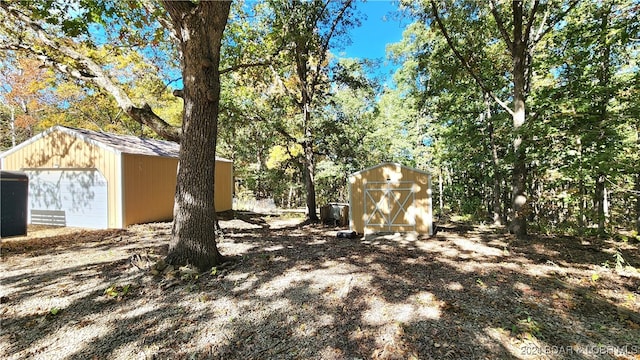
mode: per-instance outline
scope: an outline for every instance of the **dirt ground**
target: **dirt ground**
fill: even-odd
[[[29,236],[2,240],[0,269],[0,358],[13,359],[485,359],[640,359],[640,254],[637,241],[537,235],[520,241],[495,229],[448,224],[433,237],[391,235],[357,239],[336,238],[336,228],[301,224],[296,220],[249,215],[220,221],[226,235],[218,241],[220,251],[235,261],[205,273],[195,273],[189,269],[151,268],[168,250],[170,223],[139,225],[123,230],[90,231],[79,229],[31,228]]]

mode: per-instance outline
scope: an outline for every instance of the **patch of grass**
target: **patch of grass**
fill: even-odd
[[[473,215],[469,214],[465,214],[461,215],[455,215],[451,216],[451,220],[452,222],[469,223],[473,222],[474,218]]]
[[[127,284],[123,286],[116,285],[112,285],[105,289],[103,293],[105,295],[106,295],[111,298],[116,298],[114,299],[120,300],[129,294],[130,290],[131,290],[132,286],[131,284]]]
[[[527,339],[539,338],[542,333],[542,327],[540,323],[532,318],[530,315],[525,313],[526,317],[519,319],[516,324],[512,324],[511,331],[512,335],[520,338]]]
[[[279,215],[279,219],[280,218],[284,220],[297,219],[305,219],[306,215],[304,212],[296,212],[290,211],[292,212],[287,211],[289,212],[284,212]]]

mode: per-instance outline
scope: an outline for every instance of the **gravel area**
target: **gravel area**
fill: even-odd
[[[537,236],[518,241],[496,228],[446,225],[433,237],[392,234],[356,239],[336,238],[337,228],[301,224],[299,220],[246,214],[219,221],[225,234],[218,239],[220,251],[234,261],[202,274],[186,269],[157,268],[157,263],[167,252],[171,223],[135,225],[125,230],[101,230],[31,228],[28,236],[2,240],[0,270],[0,358],[11,359],[449,359],[640,359],[640,255],[637,242],[590,238]]]

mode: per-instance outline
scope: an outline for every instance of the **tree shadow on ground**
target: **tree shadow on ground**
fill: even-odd
[[[542,307],[539,299],[552,298],[555,293],[564,291],[550,281],[522,270],[532,263],[526,258],[514,267],[499,265],[509,259],[509,255],[498,256],[502,249],[497,249],[489,254],[474,255],[475,266],[463,270],[455,263],[465,261],[464,255],[472,250],[459,251],[456,259],[446,259],[447,252],[425,251],[414,245],[399,247],[397,242],[379,240],[368,246],[345,244],[340,240],[323,238],[319,243],[309,242],[303,243],[294,235],[274,234],[272,245],[277,244],[281,247],[253,247],[244,254],[248,262],[268,270],[254,274],[258,277],[244,290],[248,294],[261,294],[258,290],[288,270],[296,267],[312,272],[332,267],[331,261],[354,265],[361,270],[350,273],[357,277],[372,273],[369,285],[378,290],[373,296],[369,290],[354,298],[353,292],[348,298],[358,307],[351,307],[344,301],[340,308],[356,315],[351,322],[361,329],[365,327],[361,320],[376,304],[371,298],[379,297],[380,306],[407,306],[414,311],[419,307],[407,304],[407,300],[426,293],[427,301],[441,300],[436,318],[425,320],[399,315],[392,319],[403,324],[398,331],[405,333],[413,340],[407,351],[414,351],[426,358],[480,358],[482,354],[502,358],[517,357],[513,349],[507,350],[499,340],[505,338],[532,337],[536,339],[521,351],[542,354],[540,349],[561,349],[571,353],[570,358],[590,358],[587,353],[581,355],[575,345],[575,336],[562,337],[562,332],[571,333],[576,327],[588,330],[595,324],[611,326],[608,335],[628,331],[617,322],[615,306],[604,306],[591,318],[585,316],[589,311],[580,312],[575,316],[566,317],[562,312],[562,301]],[[351,333],[347,339],[361,339],[353,345],[338,349],[341,355],[368,357],[373,355],[380,342]],[[313,313],[336,314],[337,310],[327,307],[317,296],[312,300],[317,306]],[[292,302],[292,308],[306,304],[305,300],[298,301],[296,297],[286,292],[276,295],[278,299],[287,299]],[[600,343],[615,347],[614,337],[605,337]],[[301,247],[310,255],[304,260],[294,252]],[[584,348],[594,344],[593,339],[578,338],[584,342]],[[242,241],[249,242],[262,236],[248,235]],[[589,305],[589,301],[573,304],[573,309]],[[253,327],[269,326],[268,323],[253,323]],[[457,343],[468,344],[466,349],[458,347]],[[257,295],[256,299],[265,300],[269,297]],[[222,349],[221,354],[238,350]],[[369,352],[357,352],[362,348],[366,348]],[[486,298],[481,303],[477,298]],[[359,343],[368,344],[360,348]],[[428,274],[421,278],[418,274]],[[345,353],[348,347],[352,352]],[[329,337],[339,336],[334,333]]]
[[[123,259],[107,264],[96,261],[59,270],[38,269],[29,284],[23,284],[21,275],[3,276],[2,283],[11,289],[10,303],[32,301],[61,282],[91,283],[91,287],[83,288],[54,318],[40,313],[7,317],[8,330],[0,338],[0,354],[15,356],[64,353],[66,358],[74,359],[109,356],[115,358],[143,357],[217,359],[311,359],[396,358],[447,359],[520,358],[587,359],[594,358],[588,347],[599,345],[618,350],[640,338],[640,331],[618,316],[615,304],[594,303],[579,293],[559,287],[553,280],[558,274],[537,259],[540,249],[511,241],[509,236],[473,230],[410,240],[404,238],[340,239],[321,225],[289,226],[227,230],[219,245],[221,252],[236,259],[235,264],[174,282],[164,277],[154,277],[132,269]],[[139,240],[129,251],[163,252],[160,242],[150,242],[152,234]],[[103,290],[108,284],[134,284],[130,293],[121,297],[108,297]],[[545,253],[551,262],[563,260],[561,251]],[[76,346],[66,353],[56,347],[63,346],[57,341]],[[88,338],[56,338],[70,332]],[[112,246],[125,246],[124,240],[117,240]],[[15,336],[26,336],[30,342],[19,341]]]
[[[59,248],[65,251],[73,251],[85,248],[91,244],[98,245],[106,240],[108,241],[117,236],[127,236],[127,231],[122,229],[96,230],[76,229],[62,235],[44,237],[26,238],[3,239],[1,248],[2,252],[2,258],[6,259],[16,255],[23,254],[27,252],[32,255],[44,255],[52,252]]]

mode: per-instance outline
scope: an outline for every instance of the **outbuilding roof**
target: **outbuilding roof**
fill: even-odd
[[[349,175],[351,177],[357,176],[363,173],[382,167],[389,166],[393,166],[398,167],[402,169],[420,173],[428,175],[430,175],[431,174],[427,171],[422,170],[406,166],[399,163],[389,162],[384,162],[359,171],[358,171]]]
[[[133,136],[87,130],[56,125],[7,151],[1,154],[0,157],[4,157],[46,136],[55,131],[59,131],[87,142],[112,151],[130,154],[179,158],[179,144],[171,141],[152,139]],[[231,160],[215,157],[219,161],[231,162]]]

